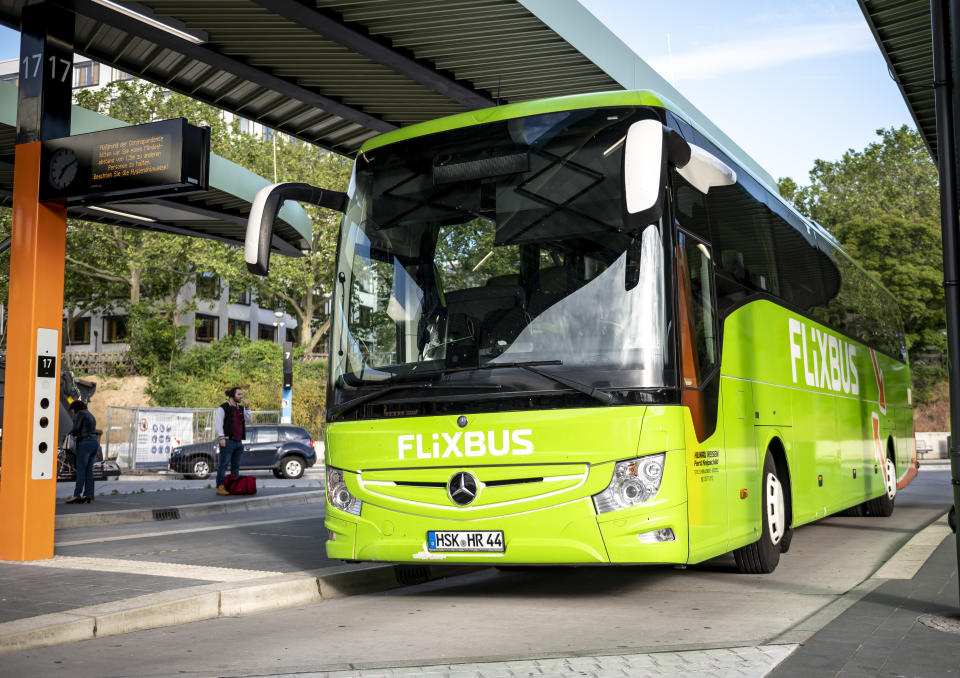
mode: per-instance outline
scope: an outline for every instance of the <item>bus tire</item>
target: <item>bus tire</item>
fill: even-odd
[[[792,541],[793,535],[793,528],[787,528],[784,533],[779,545],[780,553],[783,554],[788,552]]]
[[[761,488],[761,504],[762,524],[761,537],[755,542],[735,550],[734,555],[738,570],[746,574],[768,574],[775,570],[779,562],[781,551],[781,543],[787,531],[786,522],[786,511],[783,486],[780,482],[772,455],[768,450],[764,460]]]
[[[885,493],[879,497],[866,502],[864,506],[866,510],[867,515],[879,517],[888,517],[893,514],[895,506],[895,499],[897,491],[897,482],[896,467],[894,461],[888,457],[886,460],[886,482]]]

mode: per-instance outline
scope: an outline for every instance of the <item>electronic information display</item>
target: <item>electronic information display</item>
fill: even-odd
[[[210,129],[191,125],[181,118],[43,141],[40,199],[68,204],[94,204],[117,199],[129,199],[207,190],[209,179]]]

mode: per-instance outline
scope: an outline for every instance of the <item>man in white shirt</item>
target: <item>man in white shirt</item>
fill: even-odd
[[[253,420],[243,389],[239,387],[232,387],[224,392],[228,399],[214,411],[214,431],[217,438],[219,452],[216,494],[221,495],[228,495],[225,485],[226,468],[229,462],[231,473],[235,476],[239,475],[239,465],[243,450],[242,442],[245,437],[245,425]]]

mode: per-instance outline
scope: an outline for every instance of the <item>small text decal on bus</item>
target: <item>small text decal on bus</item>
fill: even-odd
[[[789,336],[793,382],[798,383],[798,362],[802,364],[803,377],[807,386],[829,389],[839,393],[859,395],[859,381],[855,362],[856,346],[814,327],[808,327],[805,323],[793,318],[789,318]]]
[[[489,454],[493,456],[515,455],[516,456],[529,455],[533,453],[533,443],[526,438],[532,435],[532,430],[528,429],[519,430],[455,432],[451,434],[443,433],[434,433],[425,447],[423,434],[406,434],[397,437],[398,458],[403,461],[407,453],[416,452],[416,459],[433,459],[455,457],[481,457]]]

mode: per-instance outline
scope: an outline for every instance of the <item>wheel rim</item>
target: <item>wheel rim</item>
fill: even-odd
[[[897,491],[896,470],[895,463],[889,457],[886,461],[886,490],[888,499],[894,500]]]
[[[289,460],[285,465],[285,471],[286,475],[291,476],[298,476],[301,470],[301,463],[295,460]]]
[[[204,475],[209,474],[209,466],[207,462],[203,461],[196,461],[194,467],[194,475]]]
[[[782,485],[773,473],[766,475],[765,502],[769,535],[772,544],[777,545],[785,534],[785,509]]]

